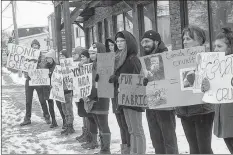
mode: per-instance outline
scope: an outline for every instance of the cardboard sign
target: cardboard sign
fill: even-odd
[[[135,74],[121,74],[119,78],[119,89],[120,91],[118,95],[118,104],[120,105],[138,107],[148,107],[147,103],[146,88],[147,87],[143,86],[143,81],[144,77],[143,75]]]
[[[80,99],[89,96],[91,94],[92,84],[92,68],[93,64],[91,63],[89,64],[84,64],[83,66],[75,67],[71,69],[72,72],[74,77],[73,82],[73,98],[75,102],[79,102]]]
[[[63,103],[65,103],[64,91],[63,86],[63,77],[62,70],[61,66],[57,65],[56,65],[51,78],[51,84],[52,88],[50,92],[50,97],[48,98],[53,99],[55,99],[53,100],[59,101]]]
[[[8,44],[8,52],[9,54],[7,60],[7,68],[9,68],[21,71],[28,72],[28,70],[33,70],[37,68],[38,60],[38,59],[40,55],[40,51],[36,49],[25,47],[20,45],[12,44]]]
[[[29,82],[29,85],[32,86],[39,86],[46,85],[50,85],[49,70],[50,69],[36,69],[34,70],[30,70],[29,69],[28,74],[31,79]]]
[[[201,91],[201,87],[203,79],[205,78],[208,71],[207,69],[209,68],[208,66],[212,64],[216,61],[223,60],[225,57],[225,53],[223,52],[207,52],[203,53],[198,53],[196,57],[196,61],[195,78],[193,90],[194,93],[202,93]]]
[[[148,97],[148,102],[149,108],[154,109],[167,108],[172,107],[194,105],[202,103],[202,98],[203,94],[199,93],[200,94],[193,94],[193,88],[195,77],[196,56],[198,52],[199,53],[205,52],[205,47],[195,47],[193,48],[183,49],[156,54],[143,57],[140,58],[144,75],[144,76],[148,78],[149,82],[147,88],[146,93]]]
[[[71,70],[71,69],[73,66],[73,58],[65,58],[67,59],[62,59],[60,60],[60,64],[62,68],[62,72],[64,80],[65,83],[68,89],[69,90],[73,90],[73,74]]]
[[[98,84],[97,94],[98,92],[98,97],[113,98],[114,96],[114,86],[111,82],[110,84],[109,81],[110,76],[114,74],[114,69],[115,57],[115,53],[111,53],[113,52],[109,53],[98,53],[97,56],[97,74],[99,74],[99,80],[97,86]]]
[[[210,84],[210,89],[204,94],[203,99],[204,102],[217,104],[220,103],[233,103],[233,55],[228,55],[230,56],[226,56],[223,60],[215,60],[211,65],[210,63],[206,69],[207,70],[206,74],[206,78],[209,80]]]

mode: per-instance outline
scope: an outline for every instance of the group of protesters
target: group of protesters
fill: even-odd
[[[188,106],[158,109],[149,109],[141,107],[126,106],[118,104],[118,89],[119,85],[118,78],[122,73],[131,74],[140,74],[142,69],[138,54],[138,46],[134,35],[127,31],[120,31],[114,37],[106,39],[105,44],[96,42],[88,49],[78,47],[72,52],[73,62],[78,62],[76,66],[81,66],[89,63],[93,63],[92,74],[92,88],[91,93],[88,97],[81,99],[76,103],[78,110],[78,114],[83,120],[82,134],[75,139],[81,143],[84,149],[94,149],[99,147],[98,140],[98,134],[100,141],[100,149],[99,154],[110,154],[111,134],[108,122],[109,107],[110,99],[112,103],[112,111],[115,115],[120,130],[121,142],[121,154],[146,154],[146,141],[142,119],[142,113],[146,112],[150,135],[154,149],[156,154],[179,154],[176,132],[176,115],[180,118],[190,149],[190,154],[213,154],[211,146],[213,124],[214,126],[214,133],[218,138],[223,138],[231,154],[233,154],[233,104],[223,104],[215,105],[206,103]],[[29,86],[30,77],[26,75],[27,79],[25,84],[26,98],[26,116],[20,126],[31,124],[31,112],[32,106],[33,90],[36,89],[43,112],[46,123],[51,124],[50,128],[58,127],[55,117],[53,100],[49,99],[49,95],[51,88],[50,86]],[[115,52],[114,74],[110,76],[108,82],[114,85],[114,98],[104,98],[98,97],[96,83],[101,78],[97,72],[97,53]],[[68,90],[64,82],[64,87],[65,103],[56,101],[57,106],[63,120],[63,124],[61,134],[67,135],[75,132],[73,125],[74,119],[72,102],[73,90]],[[141,40],[144,56],[165,52],[169,52],[158,32],[151,30],[145,32]],[[204,46],[206,39],[205,31],[196,26],[191,25],[183,30],[182,37],[184,48],[189,48],[197,46]],[[233,54],[233,31],[229,28],[223,28],[215,38],[215,44],[214,52],[225,52],[225,55]],[[54,50],[45,54],[45,61],[38,60],[38,68],[48,68],[50,78],[56,65]],[[202,91],[204,92],[209,90],[211,86],[208,80],[204,79],[202,83]],[[67,51],[61,50],[59,59],[69,58]],[[32,48],[40,48],[39,42],[35,40],[31,43]],[[143,85],[146,86],[149,80],[146,76],[143,81]],[[47,108],[47,102],[49,109]]]

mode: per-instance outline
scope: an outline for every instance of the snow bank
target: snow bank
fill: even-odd
[[[24,85],[25,84],[25,80],[24,76],[20,77],[19,78],[18,73],[14,73],[8,70],[7,68],[3,67],[2,69],[2,73],[10,74],[9,75],[9,76],[16,85]],[[6,84],[4,80],[2,78],[2,85],[5,85]]]

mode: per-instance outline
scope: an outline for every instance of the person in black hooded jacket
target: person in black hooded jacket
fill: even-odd
[[[138,51],[137,46],[138,48],[137,43],[135,38],[130,32],[126,31],[121,31],[116,34],[115,39],[118,49],[116,53],[115,60],[115,74],[110,77],[109,81],[110,83],[114,83],[116,92],[119,86],[118,79],[120,75],[120,74],[124,73],[129,74],[140,74],[141,68],[141,64],[139,59],[137,56]],[[118,105],[117,110],[119,110],[123,109],[124,114],[130,135],[130,153],[135,154],[133,153],[140,154],[144,154],[146,150],[146,141],[144,131],[142,124],[142,113],[140,113],[145,111],[145,109],[141,107],[135,107]]]
[[[120,144],[121,150],[121,154],[129,154],[130,152],[130,136],[126,122],[123,110],[124,109],[118,110],[117,111],[118,93],[115,88],[114,94],[114,98],[112,98],[112,110],[116,117],[118,124],[120,128],[120,132],[122,144]],[[107,39],[106,38],[105,45],[107,52],[112,52],[116,53],[118,49],[116,43],[115,44],[115,39],[116,38],[112,37]]]

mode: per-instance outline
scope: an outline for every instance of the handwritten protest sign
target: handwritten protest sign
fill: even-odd
[[[98,88],[97,89],[98,97],[114,98],[114,86],[113,84],[108,82],[111,75],[113,75],[114,71],[115,55],[115,53],[111,53],[113,52],[109,53],[98,53],[97,56],[97,74],[99,74]]]
[[[220,103],[233,103],[233,55],[228,55],[230,56],[224,56],[226,57],[222,60],[217,60],[207,66],[206,70],[207,70],[206,74],[206,78],[209,80],[210,84],[210,89],[204,94],[203,99],[204,102],[217,104]]]
[[[31,79],[29,82],[29,85],[32,86],[39,86],[46,85],[50,85],[49,70],[50,69],[36,69],[34,70],[30,70],[29,69],[28,74]]]
[[[119,80],[119,87],[120,91],[118,95],[118,100],[119,105],[131,106],[138,107],[148,107],[147,100],[146,92],[146,88],[147,87],[143,86],[143,80],[144,76],[143,75],[135,74],[121,74]]]
[[[92,68],[93,64],[91,63],[89,64],[84,64],[83,66],[75,67],[71,69],[72,72],[74,77],[73,82],[73,98],[75,102],[79,102],[79,99],[89,96],[91,94],[92,84]]]
[[[64,103],[65,101],[63,86],[63,78],[61,66],[57,65],[56,65],[51,78],[51,84],[52,88],[50,92],[50,97],[48,98],[53,99]]]
[[[38,59],[40,55],[40,51],[39,50],[14,44],[8,44],[8,52],[9,54],[7,60],[7,67],[13,69],[17,70],[22,71],[28,72],[28,70],[32,70],[37,68],[38,60]]]
[[[60,64],[62,68],[62,72],[64,80],[65,83],[68,89],[69,90],[73,90],[73,74],[71,70],[71,69],[73,66],[73,58],[65,58],[67,59],[62,59],[60,60]]]
[[[196,63],[195,78],[193,90],[194,93],[201,93],[201,87],[203,79],[205,78],[208,71],[207,69],[209,68],[208,66],[212,64],[216,61],[223,60],[225,57],[225,53],[223,52],[206,52],[204,53],[198,53],[196,57]]]

